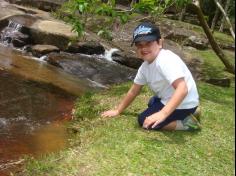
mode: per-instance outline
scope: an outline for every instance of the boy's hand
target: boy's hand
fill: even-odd
[[[155,113],[151,115],[146,118],[143,124],[143,128],[144,128],[148,129],[151,125],[151,128],[153,128],[159,124],[159,123],[163,122],[166,118],[166,117],[161,111],[156,113]]]
[[[118,110],[109,110],[107,111],[106,111],[102,113],[101,112],[101,116],[104,118],[109,117],[114,117],[119,115],[120,114]]]

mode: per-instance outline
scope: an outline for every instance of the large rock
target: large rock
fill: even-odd
[[[27,33],[31,38],[32,43],[35,44],[47,44],[54,45],[61,49],[61,50],[65,50],[67,47],[69,42],[78,36],[77,35],[76,33],[72,32],[72,27],[69,25],[59,20],[57,20],[50,16],[50,13],[48,13],[35,9],[32,8],[15,5],[10,4],[4,1],[0,3],[0,9],[1,7],[0,16],[0,31],[8,25],[10,21],[14,21],[14,22],[22,25],[24,29],[26,29]]]
[[[194,47],[197,49],[204,49],[208,48],[208,39],[205,37],[192,30],[190,30],[186,28],[181,28],[174,24],[175,23],[171,24],[170,22],[160,22],[160,29],[164,38],[167,39],[174,41],[184,46],[189,46]]]
[[[112,53],[112,57],[113,61],[114,61],[120,64],[127,66],[131,68],[138,69],[141,65],[143,61],[139,58],[129,54],[130,53],[128,53],[117,51],[116,53],[115,51],[113,55]]]
[[[24,12],[20,10],[14,6],[13,6],[7,2],[3,0],[1,0],[0,3],[0,26],[1,28],[1,21],[10,16],[22,14],[24,14]]]
[[[127,50],[124,51],[120,51],[120,50],[113,53],[112,56],[113,61],[117,62],[123,65],[136,69],[138,69],[141,65],[143,61],[143,60],[139,58],[138,57],[134,52],[127,52]],[[185,56],[180,45],[177,44],[177,43],[167,39],[163,41],[163,47],[164,49],[168,49],[172,51],[178,55],[182,58],[186,57]],[[125,44],[121,42],[119,42],[117,43],[121,45],[119,46],[125,46]],[[127,46],[125,47],[129,47],[131,46]]]
[[[136,70],[117,64],[118,63],[108,61],[103,58],[93,56],[89,56],[81,54],[72,54],[74,55],[67,53],[49,53],[47,61],[51,64],[57,66],[61,68],[65,71],[69,73],[77,76],[81,78],[89,79],[89,80],[98,84],[107,86],[108,85],[113,84],[117,84],[128,81],[133,80],[136,73]]]
[[[86,42],[80,42],[74,43],[68,46],[68,49],[67,47],[66,52],[75,53],[81,53],[90,55],[95,54],[99,54],[97,55],[104,54],[105,50],[105,49],[99,42],[95,41],[88,41]]]
[[[59,48],[55,47],[57,46],[49,45],[34,45],[33,47],[32,45],[31,51],[33,55],[33,56],[40,57],[49,53],[54,52],[59,52]]]
[[[49,12],[54,11],[60,7],[62,3],[63,3],[67,0],[7,0],[11,3],[12,3],[20,5],[29,6],[37,8],[41,10],[47,11]]]
[[[183,45],[187,46],[191,46],[197,48],[195,49],[203,50],[208,48],[208,41],[207,39],[199,38],[195,36],[192,36],[188,37],[188,38],[185,44]]]
[[[66,49],[70,41],[77,36],[76,34],[72,32],[72,27],[68,25],[63,22],[55,20],[56,21],[44,20],[39,20],[33,24],[30,28],[30,33],[34,44],[47,44],[57,46],[59,49],[64,50]]]

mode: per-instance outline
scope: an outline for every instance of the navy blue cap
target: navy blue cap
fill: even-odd
[[[146,41],[154,41],[160,39],[161,39],[160,31],[158,27],[151,23],[147,22],[142,22],[144,23],[139,24],[135,29],[133,33],[133,40],[131,45],[132,47],[135,42]]]

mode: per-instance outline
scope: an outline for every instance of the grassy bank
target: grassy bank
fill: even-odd
[[[149,176],[156,175],[160,176],[171,175],[183,176],[181,175],[208,176],[227,176],[234,175],[235,131],[235,113],[234,103],[235,89],[234,76],[223,71],[223,66],[221,62],[210,49],[205,51],[200,51],[195,54],[204,59],[203,72],[210,77],[222,77],[227,76],[231,78],[233,82],[229,88],[224,88],[212,85],[202,82],[197,82],[200,96],[202,116],[201,121],[204,128],[198,132],[187,132],[147,131],[140,128],[137,123],[136,117],[142,110],[146,108],[146,104],[152,94],[149,89],[145,88],[128,109],[123,114],[118,117],[104,120],[98,115],[104,110],[110,109],[116,105],[128,90],[131,83],[127,83],[114,86],[109,90],[97,93],[89,93],[78,99],[76,106],[75,119],[68,124],[68,128],[72,135],[70,142],[70,147],[57,153],[47,155],[37,159],[28,159],[24,170],[21,174],[25,176],[59,176],[96,175],[105,176],[109,175],[126,176]]]
[[[99,113],[104,110],[114,106],[119,101],[121,96],[128,90],[130,83],[117,86],[108,91],[94,94],[87,94],[78,101],[76,114],[78,118],[69,126],[77,132],[71,140],[71,147],[61,152],[44,156],[38,160],[30,160],[27,165],[24,175],[50,176],[91,175],[173,175],[233,175],[234,167],[234,127],[235,123],[234,116],[234,88],[222,88],[203,83],[198,81],[198,86],[201,98],[202,116],[203,129],[199,132],[150,132],[139,128],[136,121],[136,114],[146,108],[145,103],[151,94],[149,90],[145,89],[141,95],[137,98],[130,108],[126,110],[124,114],[116,118],[104,120],[99,117]],[[82,116],[85,120],[79,120]]]

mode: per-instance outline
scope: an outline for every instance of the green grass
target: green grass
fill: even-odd
[[[149,99],[152,94],[148,88],[145,88],[128,109],[123,114],[118,117],[104,120],[100,117],[100,113],[117,105],[129,88],[132,83],[127,83],[114,86],[109,90],[95,93],[91,92],[84,95],[77,100],[76,105],[75,119],[68,124],[68,132],[72,134],[69,140],[70,146],[62,151],[42,156],[38,158],[27,158],[27,162],[23,171],[20,175],[29,176],[75,176],[80,175],[84,176],[91,175],[105,176],[109,175],[113,176],[150,176],[154,175],[161,176],[187,176],[191,175],[196,176],[229,176],[234,175],[235,131],[234,99],[235,93],[234,89],[235,85],[234,80],[234,75],[224,72],[224,66],[212,50],[206,50],[204,51],[198,51],[192,54],[203,59],[204,63],[202,67],[202,71],[206,78],[213,78],[230,77],[232,81],[231,87],[227,88],[223,88],[215,86],[202,82],[197,82],[200,98],[202,115],[201,118],[203,129],[198,132],[189,132],[177,131],[173,132],[161,131],[147,131],[140,128],[137,122],[137,115],[144,110]],[[230,52],[226,53],[234,64],[234,53]]]
[[[221,78],[228,77],[234,79],[234,75],[224,71],[225,69],[225,67],[222,62],[219,58],[214,52],[213,50],[209,49],[205,50],[198,50],[192,53],[193,56],[203,59],[202,71],[202,75],[204,75],[205,79],[212,78]],[[228,57],[230,62],[231,62],[234,66],[235,62],[234,56],[235,58],[235,53],[230,51],[225,50],[224,52],[227,57]]]
[[[217,42],[218,44],[223,43],[223,44],[232,45],[234,42],[234,40],[232,36],[218,31],[214,31],[213,36]],[[204,36],[206,36],[206,35],[202,27],[201,26],[193,25],[189,24],[190,27],[191,25],[192,30]]]
[[[148,100],[152,93],[146,87],[142,93],[126,111],[119,117],[105,120],[99,117],[100,112],[115,106],[128,89],[131,83],[115,86],[108,91],[97,93],[86,94],[83,98],[78,99],[76,113],[77,118],[68,127],[77,133],[70,139],[71,147],[59,153],[51,154],[43,157],[37,160],[29,160],[23,175],[52,176],[98,175],[113,175],[135,175],[139,176],[148,175],[148,176],[155,175],[161,176],[170,175],[177,175],[211,176],[234,175],[234,142],[235,138],[234,133],[235,126],[234,113],[234,88],[221,88],[201,82],[197,82],[201,99],[203,129],[199,132],[187,132],[147,131],[140,128],[137,123],[136,119],[136,115],[144,109]],[[90,109],[85,110],[82,106],[86,106]]]

